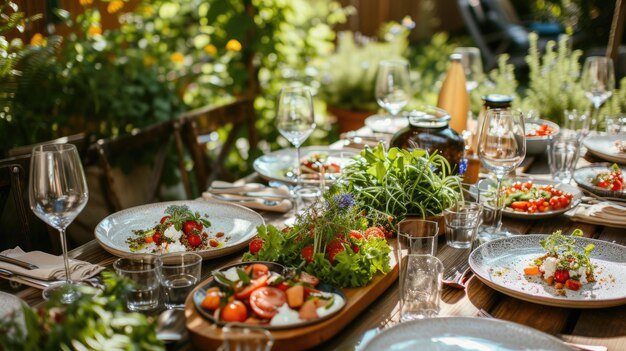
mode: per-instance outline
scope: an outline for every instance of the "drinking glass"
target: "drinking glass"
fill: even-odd
[[[126,297],[126,304],[129,311],[148,311],[157,308],[159,304],[159,292],[160,284],[157,269],[157,256],[150,254],[144,254],[120,258],[113,262],[113,267],[117,274],[122,277],[127,278],[133,282],[134,286]]]
[[[610,97],[615,86],[615,80],[613,64],[611,58],[603,56],[590,56],[585,61],[583,68],[581,79],[581,84],[585,92],[586,97],[590,100],[594,108],[593,115],[591,122],[591,130],[597,131],[599,109],[606,100]]]
[[[525,157],[526,147],[524,120],[522,113],[515,111],[503,109],[490,109],[486,113],[482,124],[478,142],[478,153],[482,166],[494,173],[497,181],[497,186],[495,200],[495,217],[494,225],[488,229],[488,232],[482,236],[488,236],[492,239],[501,236],[510,234],[501,230],[502,220],[501,221],[503,207],[502,180],[505,175],[515,170],[521,163]]]
[[[556,181],[566,184],[570,183],[576,165],[578,160],[580,149],[580,139],[572,135],[562,135],[549,136],[548,149],[548,160],[552,178]]]
[[[478,229],[482,221],[483,206],[475,202],[463,201],[448,209],[444,210],[444,218],[446,226],[446,242],[449,247],[466,249],[471,247],[476,235]]]
[[[434,317],[439,315],[444,267],[441,261],[437,257],[430,255],[424,255],[408,254],[404,259],[404,263],[400,268],[400,320],[403,322],[418,319]]]
[[[589,111],[581,111],[574,109],[570,110],[565,110],[564,114],[565,116],[564,124],[564,128],[560,131],[565,134],[575,134],[578,138],[582,140],[589,134],[590,124],[590,115]]]
[[[301,163],[300,147],[312,133],[315,128],[314,112],[311,94],[307,87],[297,86],[293,87],[286,87],[280,90],[277,110],[277,114],[276,118],[277,128],[281,135],[287,139],[296,148],[296,166],[295,170],[297,179],[297,187],[301,187],[302,183],[300,161]]]
[[[409,65],[406,60],[384,60],[379,62],[375,88],[375,96],[378,104],[381,108],[385,109],[392,118],[390,118],[390,123],[395,129],[395,118],[398,114],[408,103],[410,99],[410,84]]]
[[[161,286],[161,290],[163,294],[165,307],[169,309],[184,309],[185,299],[199,280],[201,276],[202,257],[195,253],[172,253],[159,256],[156,261],[157,272]]]
[[[85,176],[81,161],[76,147],[71,144],[50,144],[37,146],[32,151],[32,155],[29,179],[29,198],[30,206],[35,215],[51,226],[59,231],[61,242],[65,272],[65,281],[55,283],[44,289],[43,296],[46,300],[57,291],[61,291],[61,302],[67,304],[76,300],[80,295],[71,279],[67,249],[67,243],[65,231],[68,226],[84,208],[88,200],[88,190]]]
[[[466,89],[469,93],[477,87],[479,78],[483,75],[483,68],[481,56],[479,48],[474,47],[457,47],[453,52],[457,54],[461,54],[462,57],[461,62],[464,70],[466,82]]]

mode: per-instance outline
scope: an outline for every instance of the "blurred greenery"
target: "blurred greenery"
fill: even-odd
[[[22,314],[17,311],[0,319],[0,347],[5,350],[23,350],[27,351],[48,350],[98,350],[102,351],[125,350],[139,350],[160,351],[165,350],[164,343],[156,338],[156,318],[147,316],[141,313],[125,313],[125,298],[132,289],[132,281],[119,277],[109,270],[101,273],[105,286],[103,291],[86,285],[78,285],[81,296],[71,304],[61,303],[61,290],[56,293],[40,307],[35,310],[23,303]]]

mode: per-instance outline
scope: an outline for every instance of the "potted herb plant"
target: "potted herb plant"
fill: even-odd
[[[382,143],[373,149],[365,148],[354,161],[345,167],[340,181],[345,191],[355,195],[355,200],[371,212],[376,211],[382,212],[393,218],[395,223],[407,217],[419,217],[440,222],[440,231],[445,228],[442,221],[442,212],[457,203],[461,198],[461,180],[459,176],[451,175],[450,166],[447,160],[439,154],[428,155],[425,150],[416,150],[412,151],[396,148],[392,148],[386,152]]]

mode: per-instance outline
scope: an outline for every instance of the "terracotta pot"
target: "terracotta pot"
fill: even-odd
[[[376,113],[373,111],[364,111],[350,110],[331,105],[327,105],[327,111],[332,115],[336,117],[338,124],[340,133],[344,133],[350,131],[356,130],[364,126],[364,119]]]

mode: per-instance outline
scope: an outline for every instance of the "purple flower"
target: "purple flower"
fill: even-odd
[[[347,210],[351,208],[351,207],[355,205],[355,201],[354,197],[350,194],[342,194],[338,195],[333,196],[334,203],[335,201],[340,209]]]
[[[463,158],[460,163],[459,166],[459,174],[461,175],[465,174],[465,173],[467,169],[467,159],[465,158]]]

